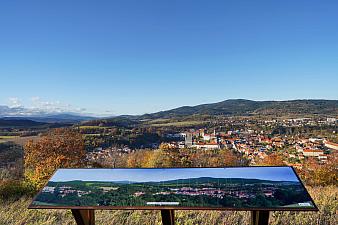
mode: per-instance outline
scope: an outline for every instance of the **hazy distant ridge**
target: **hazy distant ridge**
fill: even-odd
[[[239,183],[244,185],[245,184],[260,184],[264,183],[277,184],[297,184],[300,182],[294,181],[278,181],[258,179],[248,178],[226,178],[204,177],[200,177],[198,178],[193,178],[177,179],[162,181],[148,181],[144,182],[136,181],[123,180],[119,181],[84,181],[80,180],[64,181],[51,181],[50,180],[49,185],[53,186],[58,184],[58,185],[62,184],[66,185],[67,184],[77,184],[85,182],[87,183],[100,184],[104,184],[102,185],[114,183],[119,184],[153,184],[151,185],[160,184],[192,184],[190,185],[197,184],[205,183],[224,184],[237,184]]]
[[[108,118],[98,118],[76,114],[65,113],[55,114],[37,114],[33,116],[31,115],[16,115],[16,109],[10,108],[6,106],[0,106],[0,118],[8,120],[21,120],[26,119],[38,122],[49,123],[54,123],[58,122],[67,123],[77,123],[83,121],[90,121],[95,125],[95,120],[99,123],[103,120],[113,126],[128,126],[137,123],[137,121],[147,119],[172,118],[177,117],[195,115],[213,115],[236,116],[269,115],[275,116],[292,115],[315,115],[338,116],[338,100],[300,100],[278,101],[256,101],[241,99],[231,99],[220,102],[207,104],[203,104],[195,106],[184,106],[174,109],[136,116],[124,115]]]

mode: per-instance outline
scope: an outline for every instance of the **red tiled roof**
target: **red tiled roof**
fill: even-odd
[[[336,143],[331,142],[327,141],[325,144],[333,145],[334,146],[338,146],[338,144]]]
[[[323,150],[311,149],[304,149],[303,152],[323,152]]]

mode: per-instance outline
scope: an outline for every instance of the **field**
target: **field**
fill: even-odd
[[[96,126],[91,126],[87,125],[89,126],[85,125],[83,126],[79,126],[80,129],[106,129],[111,127]]]
[[[13,139],[17,138],[19,136],[0,136],[0,143],[1,143],[5,142],[10,141]]]
[[[160,123],[152,123],[149,125],[156,127],[170,127],[168,126],[177,127],[184,127],[191,126],[202,125],[207,123],[207,121],[179,121],[177,122]]]
[[[27,136],[23,137],[17,136],[0,136],[0,143],[9,142],[9,141],[23,146],[28,140],[36,140],[40,138],[39,136]]]

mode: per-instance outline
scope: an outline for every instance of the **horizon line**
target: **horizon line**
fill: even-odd
[[[15,115],[8,115],[0,116],[0,118],[9,117],[29,117],[50,116],[62,115],[83,116],[94,117],[102,119],[107,118],[123,116],[138,116],[156,113],[168,111],[184,107],[193,107],[203,105],[215,104],[220,102],[241,100],[257,102],[276,102],[299,101],[338,101],[338,99],[322,98],[306,98],[284,99],[278,99],[268,100],[264,99],[264,100],[260,99],[256,100],[257,99],[235,98],[230,98],[224,100],[209,102],[200,103],[193,105],[183,105],[156,111],[150,112],[140,113],[136,114],[130,113],[115,114],[93,113],[91,112],[85,113],[70,111],[59,112],[55,111],[49,112],[44,110],[40,108],[33,108],[36,109],[41,110],[41,113],[35,113],[25,115],[19,113]],[[21,106],[19,107],[12,107],[5,104],[0,106],[8,107],[10,109],[33,109],[30,107]]]

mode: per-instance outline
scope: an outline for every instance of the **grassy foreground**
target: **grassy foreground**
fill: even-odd
[[[325,187],[307,187],[310,193],[319,208],[320,212],[316,213],[310,212],[302,212],[298,213],[290,212],[275,212],[270,218],[270,224],[275,225],[279,224],[284,225],[333,225],[338,224],[338,186],[327,186]],[[27,207],[32,198],[23,197],[16,201],[0,202],[0,225],[14,224],[18,225],[29,224],[43,225],[66,224],[75,224],[70,211],[68,210],[28,210]],[[240,225],[249,223],[250,216],[249,212],[211,211],[176,211],[176,220],[178,225],[211,224],[218,224],[229,225],[236,224]],[[96,224],[128,224],[150,225],[161,224],[159,211],[123,211],[119,210],[113,211],[102,211],[96,210]]]

